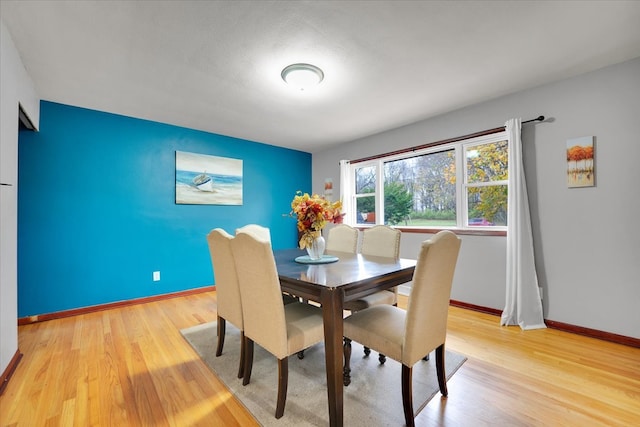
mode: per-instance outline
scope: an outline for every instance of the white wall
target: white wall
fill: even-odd
[[[325,178],[333,178],[335,194],[339,194],[339,160],[359,158],[502,126],[508,118],[517,117],[527,120],[542,114],[551,119],[547,122],[523,125],[524,158],[531,207],[537,270],[544,297],[543,302],[545,318],[552,320],[640,339],[640,58],[631,61],[466,108],[434,118],[348,143],[313,155],[313,190],[320,193]],[[504,308],[506,237],[462,236],[463,242],[451,298],[469,303],[499,309]],[[572,189],[566,188],[566,139],[595,135],[596,187]],[[401,256],[415,258],[419,242],[430,235],[404,233]]]
[[[9,363],[18,350],[17,327],[17,179],[18,110],[20,105],[37,129],[39,121],[39,100],[35,92],[34,86],[24,67],[10,35],[3,22],[0,21],[0,140],[0,183],[5,184],[0,186],[0,373],[4,373]]]

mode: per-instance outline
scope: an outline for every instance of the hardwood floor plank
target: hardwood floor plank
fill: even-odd
[[[255,426],[259,425],[186,342],[178,330],[216,319],[215,291],[196,294],[26,325],[19,326],[19,347],[24,356],[0,400],[0,426],[144,426]],[[500,327],[499,317],[450,306],[447,347],[469,357],[449,383],[449,398],[436,396],[416,418],[417,426],[625,426],[636,425],[640,417],[640,349],[550,329],[523,332],[517,327]],[[399,307],[406,307],[406,297],[400,296]]]
[[[68,399],[63,402],[62,406],[62,410],[59,421],[59,425],[70,426],[76,425],[75,424],[75,398],[71,398],[73,399]]]

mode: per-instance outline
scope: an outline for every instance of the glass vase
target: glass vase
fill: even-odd
[[[321,259],[324,253],[325,249],[325,240],[322,236],[315,237],[311,245],[311,246],[306,248],[308,255],[311,260],[317,260]]]

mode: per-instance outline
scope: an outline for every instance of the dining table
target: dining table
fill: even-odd
[[[275,258],[282,291],[303,299],[321,304],[323,319],[329,420],[331,426],[343,426],[343,333],[344,303],[382,290],[389,289],[412,280],[417,260],[381,257],[332,251],[326,251],[322,259],[315,261],[308,258],[305,253],[299,249],[281,249],[273,251]]]

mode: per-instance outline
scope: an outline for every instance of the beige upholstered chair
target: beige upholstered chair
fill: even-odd
[[[385,225],[377,225],[363,231],[361,250],[362,255],[366,255],[395,258],[399,257],[401,235],[401,231]],[[397,304],[397,286],[391,289],[382,291],[366,296],[361,299],[349,302],[345,304],[345,309],[354,312],[376,305],[383,304],[388,304],[393,305]]]
[[[374,256],[399,258],[401,231],[386,225],[377,225],[375,226],[364,230],[362,242],[361,253]]]
[[[402,389],[404,413],[407,426],[414,426],[414,417],[412,399],[412,366],[435,348],[437,377],[441,394],[447,396],[446,378],[444,367],[445,344],[448,312],[452,282],[461,241],[452,231],[445,230],[438,233],[431,239],[422,243],[413,279],[413,285],[406,311],[395,306],[381,305],[369,308],[353,314],[344,320],[344,334],[345,338],[344,353],[345,358],[344,377],[344,385],[350,384],[350,364],[351,340],[357,341],[402,363]]]
[[[244,332],[240,292],[231,247],[232,236],[222,229],[216,228],[207,235],[207,240],[213,269],[217,299],[217,333],[218,337],[216,353],[216,358],[222,354],[225,339],[226,321],[230,322],[241,331],[241,347],[238,374],[238,378],[243,378],[244,359],[245,349],[243,336]]]
[[[399,258],[401,231],[385,225],[377,225],[363,231],[361,250],[362,255],[367,255],[394,258]],[[346,302],[343,308],[353,313],[367,308],[382,304],[397,305],[398,287],[387,290],[380,291],[357,300]],[[379,360],[382,364],[386,360],[384,354],[380,353]],[[371,353],[368,346],[364,346],[364,351],[367,356]]]
[[[345,224],[338,224],[328,231],[326,246],[326,250],[353,253],[357,253],[357,249],[359,232],[358,230]]]
[[[254,341],[278,358],[279,377],[277,403],[275,417],[280,418],[284,413],[288,380],[288,357],[323,340],[324,334],[322,313],[319,307],[298,302],[283,304],[279,279],[273,254],[269,243],[258,239],[247,233],[240,233],[231,242],[232,253],[234,257],[242,301],[245,348],[246,346],[243,385],[249,384],[252,370]]]
[[[235,230],[236,235],[240,233],[248,233],[253,235],[261,240],[264,240],[271,243],[270,229],[266,227],[260,225],[254,224],[249,224],[239,228]]]
[[[239,228],[235,230],[236,235],[243,233],[249,234],[253,236],[259,240],[265,241],[271,243],[270,229],[256,224],[249,224]],[[285,304],[300,301],[297,297],[290,295],[283,294],[283,300]],[[303,353],[300,353],[299,357],[302,359],[303,357]]]

